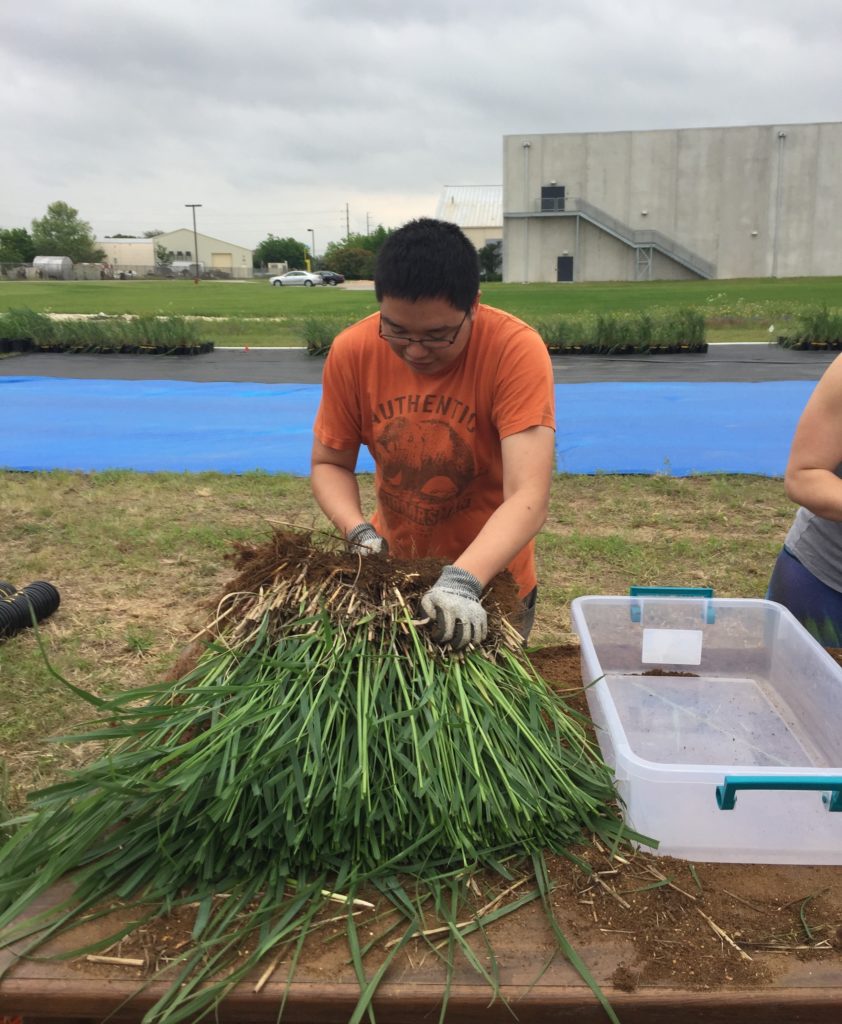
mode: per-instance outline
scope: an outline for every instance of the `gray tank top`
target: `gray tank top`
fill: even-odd
[[[842,592],[842,523],[824,519],[800,506],[785,540],[785,546],[808,570],[822,582],[837,591]],[[836,469],[836,476],[842,476],[842,465]]]

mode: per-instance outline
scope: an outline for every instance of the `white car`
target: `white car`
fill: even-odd
[[[301,285],[312,287],[325,284],[324,280],[317,274],[308,272],[303,270],[292,270],[281,275],[270,278],[270,284],[273,286],[294,286]]]

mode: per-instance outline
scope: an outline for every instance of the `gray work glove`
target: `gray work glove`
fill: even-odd
[[[362,522],[348,532],[346,539],[351,551],[356,554],[364,557],[372,554],[379,555],[388,555],[388,542],[379,535],[371,524],[367,522]]]
[[[439,643],[449,643],[453,649],[460,649],[471,643],[479,643],[486,638],[488,629],[486,612],[481,603],[482,585],[474,575],[464,569],[451,565],[443,569],[437,583],[421,598],[421,608],[431,621],[434,640]]]

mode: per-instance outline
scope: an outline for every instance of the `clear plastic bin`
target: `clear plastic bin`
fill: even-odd
[[[572,622],[580,638],[583,682],[604,757],[613,769],[628,825],[658,842],[658,853],[686,859],[735,862],[811,864],[842,864],[842,669],[783,606],[765,600],[646,596],[588,596],[572,601]]]

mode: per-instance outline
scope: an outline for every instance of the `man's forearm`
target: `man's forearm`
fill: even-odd
[[[504,486],[504,500],[489,518],[475,539],[456,560],[454,564],[472,573],[485,585],[510,564],[513,558],[534,538],[545,522],[548,512],[554,450],[554,432],[546,427],[535,427],[507,437],[502,442]]]
[[[317,502],[324,513],[341,533],[343,537],[364,519],[356,475],[351,471],[339,466],[323,463],[311,467],[311,487]]]
[[[472,542],[453,563],[467,570],[479,579],[484,586],[507,567],[515,556],[534,538],[544,524],[547,514],[547,504],[539,495],[515,493],[498,507]]]

